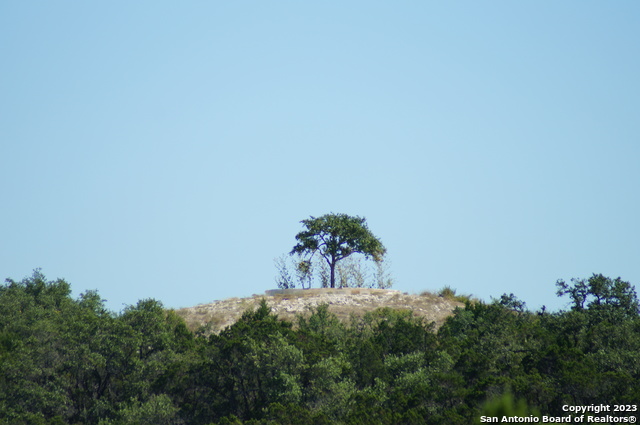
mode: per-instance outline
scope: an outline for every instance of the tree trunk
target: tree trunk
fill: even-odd
[[[336,262],[334,261],[332,261],[330,265],[330,286],[331,288],[335,288],[335,270]]]

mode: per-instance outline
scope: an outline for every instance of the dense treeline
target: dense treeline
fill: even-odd
[[[490,303],[466,303],[439,330],[406,312],[383,309],[343,325],[323,305],[295,324],[279,320],[264,303],[257,310],[246,312],[238,322],[217,335],[189,331],[182,320],[155,300],[144,300],[116,315],[106,310],[98,294],[90,291],[73,300],[69,285],[63,280],[49,281],[39,271],[19,282],[9,280],[0,289],[0,424],[94,424],[99,425],[154,424],[472,424],[496,397],[526,401],[528,411],[560,416],[562,405],[635,404],[640,400],[640,319],[636,293],[628,283],[595,275],[585,280],[558,283],[558,295],[568,295],[573,305],[570,310],[556,313],[530,312],[512,295]]]

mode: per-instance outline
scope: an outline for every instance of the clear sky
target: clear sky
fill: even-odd
[[[387,248],[396,290],[413,293],[449,286],[487,301],[512,292],[531,308],[563,308],[568,304],[555,296],[555,281],[599,273],[640,284],[640,1],[602,1],[212,1],[156,2],[4,1],[0,3],[0,277],[20,280],[39,267],[48,279],[65,278],[75,294],[96,288],[114,312],[149,297],[175,308],[259,293],[275,287],[274,258],[291,250],[302,219],[331,212],[362,216]]]

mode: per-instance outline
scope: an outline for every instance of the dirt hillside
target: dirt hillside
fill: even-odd
[[[325,289],[298,289],[266,291],[265,295],[257,295],[247,298],[233,298],[176,310],[177,314],[184,318],[192,330],[209,323],[213,332],[217,332],[234,323],[245,311],[256,308],[263,298],[280,318],[295,322],[296,315],[309,313],[309,309],[322,304],[329,304],[329,310],[342,320],[348,320],[352,314],[361,315],[367,312],[386,307],[413,311],[414,316],[423,317],[429,322],[435,322],[438,328],[452,312],[454,308],[464,306],[461,302],[426,292],[419,295],[412,295],[395,290],[355,288]]]

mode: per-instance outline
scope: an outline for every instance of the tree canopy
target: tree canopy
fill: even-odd
[[[289,254],[313,255],[318,252],[326,262],[330,270],[330,287],[335,289],[335,271],[337,263],[355,253],[363,254],[367,258],[371,258],[375,261],[380,261],[387,251],[380,240],[368,229],[365,218],[361,217],[330,213],[317,218],[312,216],[308,219],[300,221],[306,229],[298,233],[295,238],[298,242]]]
[[[457,308],[439,329],[405,310],[380,309],[342,322],[326,305],[318,305],[292,322],[279,318],[264,301],[218,334],[189,331],[181,318],[157,301],[145,299],[117,314],[106,310],[98,293],[89,290],[76,299],[71,297],[70,285],[63,280],[48,281],[38,270],[30,277],[0,284],[0,425],[287,425],[308,424],[355,425],[443,425],[481,423],[482,416],[503,417],[567,416],[562,406],[606,403],[635,408],[640,397],[640,316],[635,288],[626,282],[598,275],[560,286],[559,295],[572,297],[574,304],[570,310],[551,313],[545,311],[531,312],[512,293],[490,303],[468,301],[463,308]],[[636,409],[615,415],[636,418]]]

